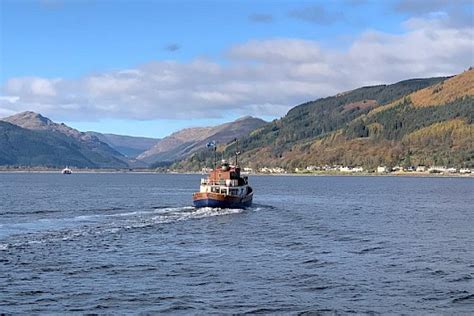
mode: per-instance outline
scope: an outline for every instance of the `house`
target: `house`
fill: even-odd
[[[428,170],[429,173],[442,173],[447,171],[447,168],[442,166],[431,166]]]
[[[401,166],[396,166],[392,168],[392,171],[398,172],[403,171],[403,167]]]
[[[338,167],[338,169],[340,172],[351,173],[363,172],[364,169],[361,167],[349,167],[341,166],[343,167]]]
[[[459,173],[464,174],[470,174],[471,172],[471,170],[467,168],[461,168],[459,171]]]
[[[272,168],[272,173],[286,173],[285,169],[284,169],[280,167],[275,167],[277,168]]]
[[[388,168],[385,166],[378,166],[377,169],[377,173],[386,173],[388,172]]]
[[[273,168],[265,167],[264,167],[260,169],[261,174],[262,173],[286,173],[285,169],[278,167]]]
[[[362,167],[355,167],[351,170],[356,173],[361,172],[365,171],[364,170],[364,168]]]
[[[426,171],[426,167],[422,165],[416,167],[416,172],[424,172]]]

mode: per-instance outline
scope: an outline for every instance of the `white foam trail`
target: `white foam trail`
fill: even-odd
[[[194,209],[193,207],[168,207],[166,208],[156,208],[150,211],[137,211],[121,213],[107,214],[82,215],[74,217],[73,220],[81,221],[85,221],[93,219],[104,218],[125,217],[145,215],[160,213],[166,213],[176,211],[180,211]]]
[[[29,230],[29,235],[25,242],[23,233],[18,234],[14,234],[21,239],[16,243],[10,243],[10,245],[31,244],[42,244],[40,243],[63,241],[92,235],[111,234],[118,233],[123,230],[146,228],[158,225],[195,219],[200,219],[210,217],[237,214],[247,211],[243,209],[226,209],[205,207],[197,209],[191,206],[184,207],[173,207],[157,208],[150,210],[128,212],[111,214],[98,214],[77,216],[72,218],[48,219],[42,219],[32,223],[24,223],[16,225],[25,225],[23,228],[39,225],[36,229]],[[6,250],[9,245],[0,244],[0,250]],[[254,209],[250,208],[249,211],[257,211],[262,208],[258,207]],[[19,232],[21,227],[17,227],[15,233]],[[49,225],[44,225],[45,221]]]

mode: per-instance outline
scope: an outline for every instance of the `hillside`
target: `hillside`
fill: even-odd
[[[371,169],[381,164],[391,165],[400,164],[436,164],[464,166],[474,166],[474,157],[472,127],[474,108],[473,94],[474,86],[474,70],[470,70],[450,78],[437,78],[406,80],[395,84],[365,87],[303,104],[291,109],[285,117],[270,123],[240,141],[244,153],[241,158],[243,164],[256,168],[265,166],[282,167],[289,169],[311,165],[330,165],[363,166]],[[195,169],[210,165],[211,158],[209,154],[203,151],[175,166],[176,168]],[[235,149],[233,145],[227,147],[224,156],[230,156]]]
[[[88,131],[86,134],[97,137],[101,141],[107,144],[111,147],[125,156],[131,158],[133,158],[137,156],[151,148],[161,140],[156,138],[140,137],[121,135],[111,134],[107,134]]]
[[[0,148],[2,155],[3,164],[14,165],[60,167],[66,165],[77,167],[102,168],[128,168],[128,162],[124,156],[106,144],[100,141],[97,137],[80,132],[63,124],[58,124],[39,114],[27,111],[5,118],[1,120],[2,128]]]
[[[261,119],[250,117],[245,117],[232,122],[213,127],[203,127],[183,129],[164,138],[152,148],[138,156],[137,159],[150,163],[170,162],[183,159],[200,150],[206,147],[206,144],[211,141],[215,141],[219,144],[226,144],[235,138],[239,138],[247,135],[253,131],[267,123]]]

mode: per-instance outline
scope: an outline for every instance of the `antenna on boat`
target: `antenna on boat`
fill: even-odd
[[[207,148],[213,148],[214,152],[214,170],[216,170],[217,166],[217,144],[215,140],[214,141],[208,142],[206,145]]]
[[[234,140],[236,143],[235,161],[235,165],[237,168],[238,164],[238,155],[240,155],[239,147],[239,143],[237,138],[234,139]]]
[[[218,169],[217,168],[217,148],[218,147],[214,146],[214,170]]]

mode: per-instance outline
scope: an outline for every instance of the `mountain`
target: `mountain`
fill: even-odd
[[[333,96],[302,104],[293,108],[282,118],[274,121],[253,132],[241,140],[242,163],[255,168],[277,166],[289,169],[311,165],[330,165],[363,166],[367,168],[373,168],[380,164],[389,165],[402,164],[406,165],[433,164],[464,166],[474,166],[474,138],[473,134],[474,92],[474,70],[470,69],[461,74],[451,77],[406,80],[395,84],[364,87]],[[174,166],[179,169],[198,169],[211,164],[212,158],[208,153],[200,152]],[[231,156],[235,146],[231,144],[224,149],[224,156]]]
[[[101,168],[124,168],[128,167],[127,159],[120,153],[101,141],[97,137],[80,132],[62,123],[58,124],[39,114],[27,111],[2,119],[0,139],[0,160],[2,164],[14,165],[59,167],[67,165],[78,167]]]
[[[187,128],[172,134],[164,138],[154,146],[137,157],[137,159],[150,163],[169,162],[183,159],[196,152],[206,147],[206,144],[211,141],[215,141],[219,144],[226,144],[235,138],[239,138],[247,135],[251,132],[267,123],[260,119],[248,116],[239,119],[232,122],[213,127],[209,127]]]
[[[101,141],[105,143],[125,156],[132,158],[137,156],[156,145],[161,139],[154,138],[140,137],[130,136],[111,134],[106,134],[95,132],[86,132],[86,134],[91,135],[97,137]]]
[[[29,130],[7,122],[0,121],[0,165],[31,166],[44,166],[53,167],[71,165],[82,167],[89,167],[93,165],[91,161],[87,159],[71,141],[66,138],[55,134]]]
[[[257,118],[247,117],[214,127],[187,128],[157,141],[152,147],[139,155],[135,161],[129,159],[100,139],[100,137],[121,150],[140,150],[153,139],[140,141],[134,138],[80,132],[63,124],[58,124],[34,112],[23,112],[0,121],[0,165],[54,166],[103,167],[120,168],[130,166],[143,166],[148,162],[157,166],[174,162],[173,169],[196,170],[212,165],[213,153],[205,147],[209,141],[218,142],[218,150],[225,157],[232,157],[236,149],[233,139],[240,138],[241,164],[256,169],[263,167],[303,168],[309,165],[331,165],[362,166],[370,170],[379,165],[444,165],[474,168],[474,69],[471,68],[463,73],[450,77],[405,80],[394,84],[364,87],[302,104],[292,108],[283,118],[267,123]]]

